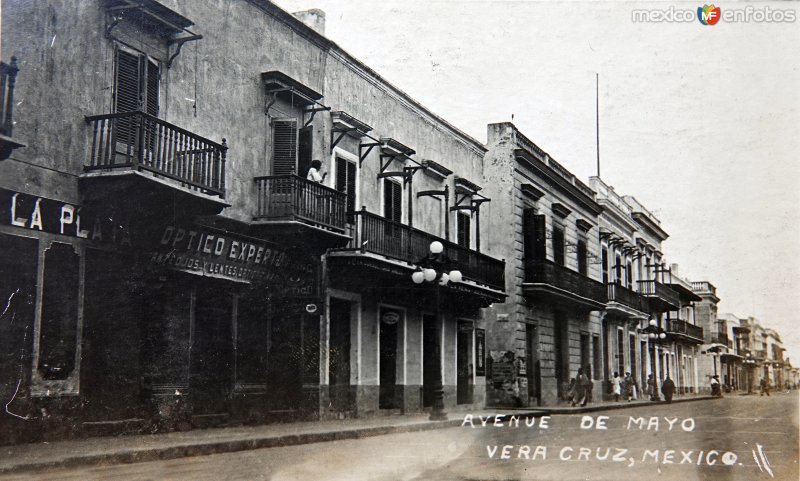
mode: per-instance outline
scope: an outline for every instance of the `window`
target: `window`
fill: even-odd
[[[470,248],[471,224],[471,220],[470,215],[460,212],[457,215],[457,244],[461,246],[466,248]]]
[[[295,120],[282,121],[274,121],[273,126],[273,152],[272,175],[290,175],[296,173],[297,147],[297,129]]]
[[[158,64],[143,54],[129,52],[118,47],[116,51],[114,95],[114,109],[116,113],[141,111],[154,116],[158,116],[159,110],[159,88],[160,70]],[[115,120],[115,134],[120,142],[124,142],[130,145],[134,145],[136,132],[136,125],[131,117],[126,117]]]
[[[617,371],[620,376],[624,375],[625,369],[625,339],[624,332],[621,328],[617,330]]]
[[[386,219],[399,223],[402,222],[402,188],[400,184],[388,179],[384,179],[384,199],[383,212]]]
[[[632,270],[632,265],[630,261],[627,264],[626,274],[627,286],[629,289],[632,288],[633,281]]]
[[[579,273],[583,275],[587,275],[587,247],[585,239],[579,239],[577,243],[577,251],[578,269]]]
[[[298,163],[297,174],[304,178],[306,177],[310,168],[313,154],[313,131],[311,126],[299,129],[298,138]]]
[[[545,253],[546,248],[545,215],[538,215],[535,208],[526,208],[523,212],[523,251],[526,262],[536,260],[544,260],[546,256]]]
[[[564,242],[565,240],[563,227],[555,225],[553,227],[552,241],[554,261],[557,264],[562,266],[565,264],[564,251]]]
[[[45,252],[44,263],[44,284],[43,288],[38,369],[45,380],[66,380],[75,368],[77,341],[79,289],[79,268],[80,258],[74,251],[72,245],[54,242]]]
[[[352,224],[354,221],[353,213],[356,209],[356,163],[344,159],[340,157],[336,157],[336,179],[335,188],[340,192],[345,193],[346,197],[346,204],[347,222]]]
[[[615,259],[614,271],[615,275],[615,283],[622,285],[622,267],[621,260],[619,256],[616,256]]]
[[[130,112],[140,110],[154,116],[158,116],[159,108],[159,88],[160,70],[158,64],[143,54],[134,54],[117,47],[116,56],[115,97],[115,112]]]
[[[602,269],[602,273],[603,283],[608,284],[609,280],[609,274],[608,270],[609,266],[608,257],[608,250],[603,247],[601,255]]]

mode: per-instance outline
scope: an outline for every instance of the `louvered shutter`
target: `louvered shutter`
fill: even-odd
[[[578,240],[577,248],[578,264],[578,270],[580,274],[587,275],[587,246],[585,240],[581,239],[582,240]]]
[[[457,219],[458,219],[457,234],[457,243],[463,247],[470,248],[471,219],[469,215],[463,213],[459,213]]]
[[[116,71],[114,95],[115,99],[115,112],[119,113],[136,111],[139,107],[141,64],[140,57],[117,48],[116,55]],[[134,144],[134,127],[130,116],[115,120],[115,134],[118,141],[130,145]]]
[[[126,112],[130,112],[138,110],[139,104],[141,69],[140,57],[117,48],[115,91],[115,110],[117,113]]]
[[[345,193],[346,197],[346,205],[347,221],[353,224],[353,218],[352,214],[355,210],[356,190],[355,178],[356,174],[356,168],[355,164],[344,159],[336,157],[336,181],[335,188],[340,192]]]
[[[290,175],[296,173],[297,141],[297,131],[295,121],[275,121],[273,125],[273,156],[272,175]]]
[[[534,258],[538,260],[546,260],[546,215],[534,215],[533,222],[534,247],[533,254]]]
[[[562,266],[565,264],[564,253],[564,231],[559,227],[554,226],[553,231],[552,237],[554,258],[555,263]]]
[[[400,223],[402,220],[402,205],[401,190],[400,185],[387,179],[386,179],[384,181],[384,217],[388,219]]]

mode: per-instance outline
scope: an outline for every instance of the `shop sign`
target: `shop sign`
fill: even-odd
[[[300,297],[316,295],[318,274],[317,263],[307,257],[290,253],[277,245],[253,239],[230,232],[213,230],[203,226],[184,227],[168,224],[162,231],[156,251],[150,255],[150,263],[194,274],[243,282],[265,284],[273,294],[279,294],[285,297]]]
[[[100,242],[108,242],[122,246],[132,246],[128,223],[122,220],[115,213],[109,212],[90,211],[81,206],[51,199],[0,188],[0,224],[34,231],[79,238]]]

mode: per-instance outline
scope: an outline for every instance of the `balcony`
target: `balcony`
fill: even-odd
[[[693,284],[678,276],[669,271],[670,272],[665,273],[664,278],[665,284],[679,295],[679,299],[685,304],[697,301],[701,301],[702,299],[693,289]]]
[[[0,62],[0,160],[4,160],[10,157],[11,154],[15,149],[26,146],[12,138],[13,124],[14,92],[18,70],[16,57],[12,57],[10,63]]]
[[[703,329],[686,321],[678,319],[668,319],[668,331],[667,329],[668,336],[681,340],[686,340],[698,344],[702,344],[703,340]]]
[[[728,335],[724,333],[713,333],[711,337],[711,344],[719,344],[727,347],[731,347],[730,344]]]
[[[560,301],[565,301],[582,308],[589,310],[601,310],[606,306],[607,294],[605,285],[573,270],[548,260],[526,260],[525,265],[525,278],[523,286],[523,291],[526,295],[541,296]]]
[[[354,222],[352,238],[346,246],[333,251],[327,256],[334,276],[347,275],[349,283],[365,283],[365,287],[378,287],[384,282],[395,289],[398,284],[412,286],[410,275],[414,267],[422,259],[428,255],[431,242],[438,241],[444,245],[444,252],[454,267],[461,271],[465,282],[449,284],[452,288],[469,289],[471,285],[478,288],[471,291],[486,296],[491,303],[505,299],[505,262],[445,240],[437,236],[406,225],[388,220],[378,215],[363,210],[353,214]],[[370,267],[370,274],[366,275],[357,267]]]
[[[607,291],[607,298],[606,311],[631,319],[647,319],[647,305],[646,301],[640,294],[617,283],[610,283],[606,285]]]
[[[90,198],[118,196],[120,190],[132,188],[129,199],[137,199],[136,208],[142,208],[138,202],[154,197],[154,205],[163,205],[162,194],[166,193],[182,200],[192,199],[196,207],[203,203],[208,204],[195,213],[218,213],[225,205],[225,167],[227,147],[224,140],[219,144],[153,116],[140,111],[85,117],[91,126],[89,159],[81,182],[95,184],[87,193]],[[107,188],[97,187],[102,184]]]
[[[639,289],[640,294],[647,298],[650,308],[656,312],[663,312],[679,310],[680,306],[680,299],[678,293],[674,291],[665,285],[653,280],[649,281],[638,281]]]
[[[345,194],[318,183],[307,180],[295,175],[284,175],[282,176],[264,176],[255,178],[257,189],[257,208],[253,219],[257,223],[298,223],[334,233],[344,234],[346,226],[345,212],[347,199]]]

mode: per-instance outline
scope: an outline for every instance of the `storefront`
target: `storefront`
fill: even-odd
[[[9,382],[3,393],[16,417],[5,420],[2,428],[16,439],[29,439],[80,432],[101,434],[159,429],[165,430],[232,423],[308,418],[318,414],[319,371],[320,263],[318,256],[248,236],[247,225],[212,226],[213,218],[188,218],[183,222],[138,215],[130,210],[81,206],[7,190],[0,190],[0,205],[4,206],[0,220],[0,270],[16,274],[0,276],[0,293],[5,301],[2,323],[3,357],[0,372]]]

